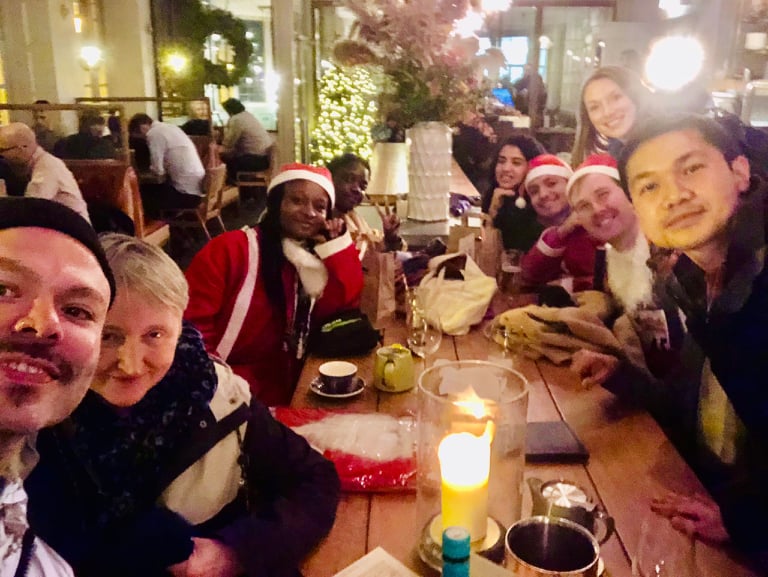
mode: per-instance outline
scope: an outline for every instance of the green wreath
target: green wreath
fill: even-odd
[[[178,78],[169,73],[164,65],[161,65],[161,72],[169,82],[185,92],[202,93],[202,84],[214,84],[220,86],[234,86],[247,74],[249,62],[253,48],[251,43],[246,37],[246,27],[244,22],[225,10],[203,6],[198,0],[181,1],[177,6],[181,12],[174,37],[166,39],[160,47],[160,52],[164,54],[180,49],[189,59],[189,74],[185,78]],[[225,64],[214,64],[205,58],[203,50],[208,38],[216,32],[229,42],[234,54],[232,65],[229,70]]]
[[[206,39],[213,33],[218,33],[227,41],[234,51],[234,55],[231,70],[222,64],[214,64],[203,57],[206,83],[222,86],[232,86],[238,84],[248,71],[248,66],[252,51],[252,45],[246,36],[246,27],[243,21],[233,16],[230,12],[216,8],[209,8],[204,10],[206,14],[206,24],[205,28],[208,32]]]

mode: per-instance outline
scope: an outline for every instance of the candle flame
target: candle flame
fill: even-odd
[[[487,483],[490,466],[490,446],[489,427],[492,427],[492,423],[488,423],[483,435],[479,436],[464,432],[449,435],[442,440],[438,448],[438,454],[441,466],[443,479],[456,485],[471,486]]]
[[[479,419],[489,414],[486,408],[487,403],[484,399],[477,395],[473,387],[469,386],[458,396],[458,399],[453,403],[460,407],[468,414],[470,414]]]

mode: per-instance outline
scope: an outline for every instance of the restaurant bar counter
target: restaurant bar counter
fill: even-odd
[[[705,492],[699,481],[649,414],[627,406],[601,387],[584,389],[577,376],[566,367],[512,356],[493,343],[476,327],[467,336],[444,337],[439,350],[430,360],[494,360],[511,364],[529,380],[528,421],[565,420],[587,448],[591,456],[586,464],[526,464],[525,476],[547,480],[565,479],[582,487],[599,501],[616,521],[615,534],[600,547],[607,574],[612,577],[630,577],[631,557],[639,541],[641,524],[653,498],[670,490],[688,493]],[[328,537],[304,563],[302,573],[307,577],[330,577],[379,545],[422,576],[436,574],[418,556],[417,545],[421,528],[416,521],[416,492],[391,492],[387,493],[344,493],[338,509],[336,521]],[[309,389],[309,384],[318,374],[318,367],[326,359],[308,358],[291,404],[295,408],[318,408],[359,412],[379,412],[397,415],[417,412],[418,387],[403,393],[382,392],[372,387],[374,352],[366,356],[347,359],[358,364],[358,374],[368,383],[360,396],[340,401],[329,400],[318,396]],[[735,553],[696,541],[696,577],[749,577],[756,576]],[[402,320],[392,319],[379,324],[384,333],[384,344],[405,343],[406,331]],[[532,505],[527,488],[523,495],[522,516],[529,516]],[[417,378],[424,363],[417,359]]]

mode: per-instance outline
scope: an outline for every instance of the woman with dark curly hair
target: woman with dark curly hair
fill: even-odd
[[[527,251],[533,246],[545,227],[538,222],[536,213],[527,199],[524,188],[524,182],[528,169],[528,162],[537,156],[546,152],[543,146],[536,139],[523,134],[519,134],[508,138],[501,143],[497,150],[490,177],[491,185],[483,198],[483,210],[488,216],[493,225],[500,230],[504,251]]]

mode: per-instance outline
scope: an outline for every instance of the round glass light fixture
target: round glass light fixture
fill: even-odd
[[[646,79],[655,87],[662,90],[673,91],[680,89],[695,79],[701,71],[705,60],[705,52],[703,46],[696,38],[689,36],[670,36],[656,41],[651,46],[644,70]]]

